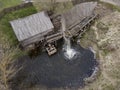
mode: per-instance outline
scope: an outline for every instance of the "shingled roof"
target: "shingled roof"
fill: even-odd
[[[41,35],[41,37],[52,31],[52,30],[54,27],[49,17],[46,12],[42,11],[42,12],[31,15],[24,18],[20,18],[16,20],[10,21],[10,23],[15,33],[15,34],[17,37],[19,41],[23,41],[27,39],[31,38],[39,34],[40,37]]]

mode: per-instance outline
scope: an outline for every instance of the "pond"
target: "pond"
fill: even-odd
[[[95,58],[94,57],[94,53],[89,49],[85,49],[80,46],[80,45],[75,44],[71,46],[77,51],[77,56],[71,60],[67,59],[66,58],[63,51],[62,47],[59,48],[57,53],[54,55],[50,56],[45,52],[33,59],[27,58],[28,59],[22,58],[25,60],[21,60],[24,62],[20,63],[24,65],[23,71],[22,69],[21,71],[17,77],[16,80],[16,82],[18,78],[19,82],[24,83],[24,85],[44,85],[49,88],[62,87],[83,87],[85,85],[84,78],[90,77],[92,74],[95,68],[98,64]],[[23,79],[20,79],[21,78]]]

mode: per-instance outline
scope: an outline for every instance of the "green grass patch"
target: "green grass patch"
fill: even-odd
[[[6,8],[17,5],[23,2],[21,1],[23,0],[0,0],[0,11],[5,8]]]
[[[104,90],[116,90],[114,86],[112,84],[110,85],[105,85],[103,89]]]
[[[10,13],[5,15],[0,21],[0,29],[3,33],[4,34],[5,34],[10,43],[10,44],[14,45],[18,44],[17,38],[16,37],[11,26],[9,22],[10,21],[20,18],[25,17],[29,15],[33,14],[37,12],[35,8],[36,7],[31,6],[31,7],[26,8],[16,11]]]
[[[107,56],[110,51],[109,51],[106,49],[102,50],[103,52],[103,56]]]

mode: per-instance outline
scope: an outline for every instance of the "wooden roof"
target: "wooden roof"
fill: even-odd
[[[97,2],[84,2],[86,3],[82,3],[77,5],[70,10],[66,12],[62,15],[64,18],[66,22],[66,27],[68,27],[74,24],[78,21],[80,21],[84,19],[85,17],[90,16],[93,12],[93,11],[97,4]]]
[[[28,16],[24,18],[17,19],[17,20],[10,21],[10,23],[19,41],[21,41],[31,38],[29,37],[33,37],[39,34],[41,34],[43,36],[45,32],[49,32],[52,31],[52,30],[54,27],[48,15],[44,11],[39,13],[38,13]]]

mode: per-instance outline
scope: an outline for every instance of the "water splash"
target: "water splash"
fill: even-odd
[[[65,52],[64,54],[66,58],[71,59],[76,55],[76,51],[75,50],[71,48],[71,44],[70,39],[65,39],[65,44],[67,45],[64,46]]]
[[[66,26],[65,19],[62,17],[61,21],[62,25],[63,38],[64,38],[65,43],[63,47],[63,48],[65,51],[64,55],[65,55],[66,58],[71,59],[76,55],[76,51],[75,50],[71,48],[71,45],[70,38],[67,38],[65,34]]]

